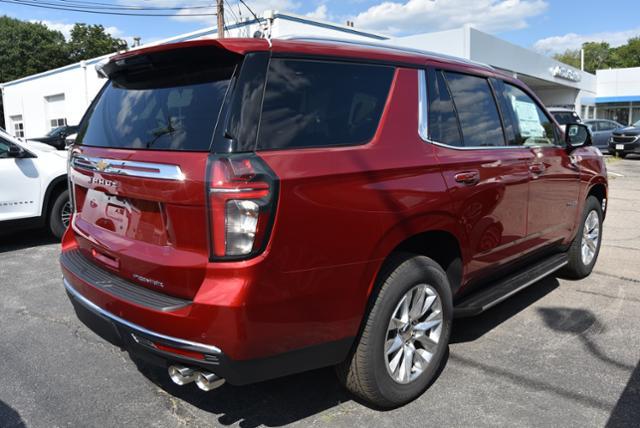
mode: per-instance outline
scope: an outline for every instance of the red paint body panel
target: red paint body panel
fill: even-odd
[[[425,231],[443,231],[453,236],[462,251],[463,275],[461,289],[541,247],[570,243],[590,185],[607,182],[603,163],[595,148],[578,149],[580,172],[572,165],[565,149],[549,148],[541,152],[528,148],[465,151],[424,142],[418,134],[418,80],[415,68],[397,68],[385,110],[373,140],[358,146],[257,152],[279,179],[279,192],[271,238],[264,252],[251,260],[210,262],[206,197],[206,167],[209,154],[124,150],[78,147],[73,150],[88,156],[178,165],[186,177],[181,182],[146,179],[72,169],[71,177],[76,186],[77,213],[63,240],[63,251],[79,248],[97,264],[144,288],[158,289],[134,275],[162,282],[161,292],[193,301],[187,307],[171,312],[159,312],[118,299],[65,271],[65,276],[82,295],[109,312],[158,333],[216,346],[232,359],[245,360],[264,357],[357,335],[374,279],[386,257],[402,242]],[[272,51],[314,55],[339,56],[420,65],[444,63],[440,60],[414,54],[353,46],[334,46],[323,43],[274,41]],[[185,42],[179,46],[212,45],[241,54],[270,49],[264,39]],[[519,82],[484,68],[452,64],[449,68],[487,76],[495,75],[523,86]],[[470,186],[456,181],[456,173],[477,172],[478,184]],[[126,53],[116,59],[173,47],[166,45]],[[535,162],[545,163],[545,170],[533,178],[529,165]]]

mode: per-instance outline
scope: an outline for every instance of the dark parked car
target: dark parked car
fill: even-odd
[[[61,263],[66,289],[81,320],[130,352],[165,368],[176,384],[194,383],[208,391],[225,382],[240,385],[334,364],[339,378],[350,391],[376,406],[394,407],[416,398],[433,381],[445,359],[454,316],[475,316],[556,270],[578,279],[590,274],[597,259],[607,196],[607,176],[603,158],[591,144],[587,126],[568,123],[564,134],[533,92],[521,81],[488,66],[433,54],[381,45],[311,40],[212,39],[151,47],[114,56],[101,70],[110,79],[85,115],[71,150],[70,179],[75,209],[71,226],[63,237]]]
[[[604,152],[609,152],[609,142],[614,131],[625,126],[613,120],[601,119],[590,119],[583,122],[591,129],[593,145],[597,147]]]
[[[640,120],[630,126],[618,129],[613,132],[609,142],[609,153],[614,154],[623,158],[630,154],[640,154]]]
[[[65,125],[52,129],[46,136],[37,138],[30,138],[30,140],[41,142],[52,146],[60,150],[64,150],[66,147],[66,139],[67,137],[76,133],[78,129],[78,126],[73,126]]]

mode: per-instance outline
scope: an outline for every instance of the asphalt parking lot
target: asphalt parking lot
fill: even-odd
[[[0,236],[0,427],[107,426],[236,426],[245,427],[294,425],[305,426],[576,426],[640,427],[640,158],[610,161],[610,206],[604,229],[603,246],[594,273],[587,279],[573,282],[550,276],[477,318],[456,322],[448,360],[435,384],[417,400],[404,407],[384,412],[373,410],[353,400],[339,385],[329,368],[244,387],[225,386],[206,394],[192,385],[175,387],[162,371],[137,366],[126,353],[100,339],[78,321],[63,290],[58,263],[59,246],[43,232],[38,231]]]

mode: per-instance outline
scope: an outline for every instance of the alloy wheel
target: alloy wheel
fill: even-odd
[[[70,201],[66,201],[64,205],[62,206],[60,215],[61,217],[61,221],[65,229],[68,228],[72,213],[72,209]]]
[[[583,264],[587,266],[592,262],[596,254],[600,237],[600,226],[598,213],[594,210],[592,210],[588,214],[584,224],[581,248],[581,255]]]
[[[422,374],[439,348],[443,323],[442,304],[440,296],[434,288],[426,284],[421,284],[414,287],[404,295],[392,313],[388,326],[384,350],[387,369],[394,381],[403,384],[411,383]]]

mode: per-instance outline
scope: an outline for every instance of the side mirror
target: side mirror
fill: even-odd
[[[19,158],[23,156],[24,150],[20,147],[16,145],[12,144],[10,144],[8,148],[8,157],[11,158]]]
[[[592,145],[591,131],[589,129],[586,125],[579,123],[571,123],[566,125],[565,132],[565,142],[568,148],[574,148]]]

